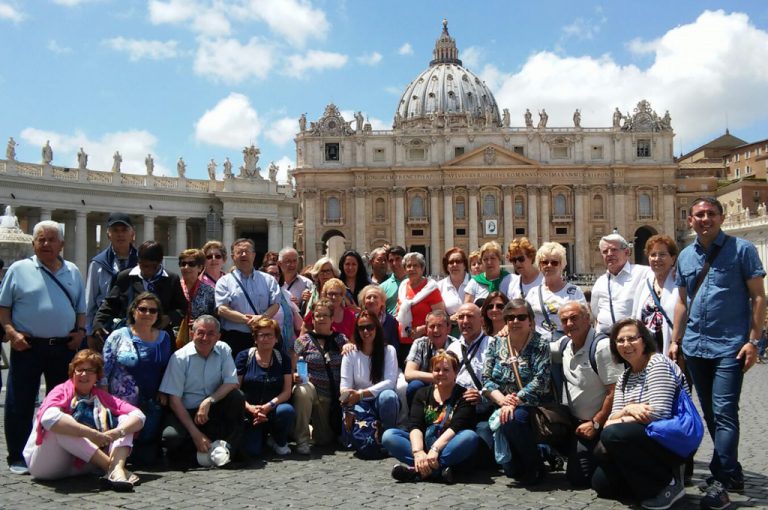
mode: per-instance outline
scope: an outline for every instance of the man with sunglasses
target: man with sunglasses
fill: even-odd
[[[596,329],[602,333],[609,334],[614,323],[624,318],[631,317],[635,298],[638,293],[639,287],[645,283],[648,277],[652,276],[649,266],[629,263],[630,250],[628,242],[617,232],[609,235],[602,237],[599,243],[599,249],[606,267],[606,272],[598,278],[593,286],[591,298],[591,310],[595,320]]]

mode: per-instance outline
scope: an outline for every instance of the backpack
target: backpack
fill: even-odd
[[[555,389],[560,392],[557,396],[558,401],[562,401],[561,396],[564,386],[565,380],[562,361],[564,352],[571,340],[569,337],[564,335],[560,339],[558,349],[560,356],[560,363],[552,363],[551,375]],[[599,372],[596,360],[596,351],[598,343],[603,339],[609,337],[603,333],[595,332],[594,339],[589,348],[588,356],[591,368],[599,376]]]

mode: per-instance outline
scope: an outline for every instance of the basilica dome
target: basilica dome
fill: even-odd
[[[488,127],[500,125],[500,113],[494,97],[490,90],[482,80],[462,65],[455,42],[448,32],[447,21],[443,19],[443,30],[436,42],[432,60],[428,68],[422,72],[406,87],[398,105],[395,118],[395,127],[408,127],[429,124],[433,127],[440,127],[476,125]]]

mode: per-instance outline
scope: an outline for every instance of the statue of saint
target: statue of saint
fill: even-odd
[[[260,149],[256,148],[253,144],[249,147],[244,147],[243,151],[244,165],[240,167],[241,177],[257,177],[259,173],[260,169],[257,165],[259,159]]]
[[[233,178],[234,176],[232,170],[232,164],[228,156],[227,158],[226,156],[224,164],[223,162],[224,175],[225,179]]]
[[[489,128],[492,127],[493,117],[493,112],[492,108],[486,108],[484,118],[485,116],[485,127]]]
[[[508,108],[504,108],[503,111],[502,121],[502,125],[505,127],[510,127],[511,123],[510,113]]]
[[[581,114],[579,109],[576,109],[573,115],[573,119],[574,125],[575,127],[580,128],[581,126]]]
[[[186,164],[182,157],[180,157],[177,162],[177,171],[178,177],[183,178],[185,178]]]
[[[306,115],[305,113],[302,113],[299,119],[299,124],[300,132],[305,132],[306,128],[306,124],[307,120]]]
[[[525,125],[528,129],[533,127],[532,114],[528,108],[527,107],[524,116]]]
[[[664,115],[661,120],[661,126],[663,130],[671,130],[671,117],[668,110],[666,110]]]
[[[279,167],[273,162],[271,162],[268,168],[268,172],[269,180],[275,183],[277,182],[277,174],[279,170]]]
[[[545,109],[542,109],[539,113],[540,119],[537,127],[540,128],[546,128],[548,120],[548,114],[547,114]]]
[[[145,163],[147,174],[147,175],[151,176],[153,175],[154,165],[154,160],[151,155],[149,153],[145,159]]]
[[[216,180],[216,171],[217,165],[212,157],[211,159],[207,166],[208,175],[210,180]]]
[[[53,158],[53,154],[52,149],[50,145],[50,141],[46,141],[46,143],[43,147],[41,152],[42,158],[42,164],[46,165],[50,165]]]
[[[87,168],[88,160],[88,156],[85,152],[82,146],[80,149],[77,154],[78,167],[80,170],[84,170]]]
[[[621,121],[623,117],[618,107],[616,107],[612,117],[612,124],[614,128],[619,128],[621,124]]]
[[[113,161],[112,172],[116,173],[120,173],[121,169],[122,157],[119,152],[120,151],[115,151],[114,155],[113,156]]]
[[[361,111],[358,111],[354,116],[356,124],[355,128],[355,132],[359,134],[363,131],[364,122],[364,118]]]
[[[17,144],[13,137],[10,137],[7,144],[6,153],[6,159],[11,161],[15,160],[16,156],[16,153],[15,148]]]

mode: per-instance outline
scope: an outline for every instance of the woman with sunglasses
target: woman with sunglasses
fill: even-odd
[[[200,277],[201,281],[207,285],[215,288],[216,283],[220,277],[224,275],[223,267],[227,260],[227,250],[220,241],[213,240],[205,243],[202,250],[205,255],[205,267]]]
[[[130,305],[128,316],[128,326],[113,331],[105,343],[103,351],[104,370],[104,379],[102,383],[112,395],[139,408],[146,417],[145,425],[141,433],[134,442],[132,461],[139,464],[150,465],[156,461],[160,453],[161,424],[163,420],[164,408],[167,404],[167,396],[159,392],[159,387],[173,349],[170,337],[165,331],[157,327],[162,311],[160,300],[151,292],[145,292],[138,295]]]
[[[620,498],[629,495],[640,501],[643,508],[656,509],[666,509],[685,495],[684,483],[680,469],[685,460],[659,444],[646,433],[646,426],[652,421],[668,419],[672,416],[676,393],[682,375],[677,365],[656,350],[656,343],[651,334],[642,322],[636,319],[627,318],[619,321],[613,326],[610,336],[610,350],[615,361],[629,366],[616,383],[612,410],[601,434],[600,440],[604,451],[596,454],[598,465],[592,479],[592,486],[601,498]]]
[[[395,427],[399,410],[399,399],[395,391],[398,374],[397,356],[394,347],[385,344],[381,324],[375,315],[363,310],[359,315],[355,323],[354,343],[357,349],[347,353],[342,359],[341,368],[341,403],[355,415],[362,413],[372,413],[381,424],[379,434],[388,429]]]
[[[338,278],[340,274],[333,261],[328,257],[322,257],[314,263],[310,270],[310,276],[314,284],[311,294],[306,305],[306,310],[311,310],[313,303],[322,297],[322,291],[324,286],[327,281],[333,278]]]
[[[347,338],[352,339],[354,332],[354,327],[355,313],[353,309],[346,305],[346,288],[341,280],[336,278],[332,278],[324,283],[321,297],[329,301],[332,306],[332,322],[331,327],[333,331],[344,334]],[[311,329],[313,325],[313,314],[309,313],[305,316],[302,328],[302,333]]]
[[[498,407],[489,421],[492,425],[498,417],[499,426],[493,434],[497,442],[501,434],[509,447],[501,457],[497,448],[496,459],[502,466],[506,475],[516,479],[520,485],[527,486],[538,484],[544,477],[544,468],[531,425],[531,407],[552,400],[549,344],[534,328],[534,314],[530,304],[521,298],[515,298],[508,302],[502,311],[508,330],[508,337],[495,337],[489,342],[483,372],[483,395]]]
[[[215,287],[204,284],[200,278],[205,267],[206,258],[203,251],[198,249],[186,249],[179,254],[178,260],[181,277],[181,284],[187,303],[187,310],[186,315],[188,332],[195,319],[202,315],[215,315],[216,310],[215,301]]]
[[[473,276],[465,289],[464,303],[477,303],[478,300],[484,298],[491,292],[496,291],[500,291],[509,297],[518,297],[520,293],[518,281],[519,277],[504,270],[501,266],[502,255],[500,245],[493,240],[484,244],[480,249],[482,264],[483,262],[484,272]]]
[[[443,272],[448,275],[439,281],[437,284],[444,302],[446,311],[451,318],[452,328],[451,334],[458,337],[460,333],[457,326],[455,316],[460,306],[464,303],[466,287],[470,281],[471,277],[468,271],[469,261],[465,252],[460,248],[454,247],[445,252],[442,261]]]
[[[546,242],[541,245],[536,255],[536,264],[543,275],[543,283],[530,289],[524,299],[530,303],[535,315],[535,326],[537,331],[547,339],[556,340],[564,335],[558,314],[560,307],[567,302],[572,301],[586,302],[584,295],[579,287],[564,280],[564,272],[566,265],[566,250],[561,244],[554,242]]]
[[[485,299],[481,309],[481,315],[483,319],[483,329],[486,334],[490,336],[506,336],[506,331],[505,329],[506,323],[503,318],[502,313],[503,308],[509,301],[506,295],[498,291],[493,291]]]
[[[515,273],[520,276],[519,285],[522,297],[525,297],[530,289],[539,285],[543,282],[543,275],[538,269],[534,262],[536,255],[536,247],[525,237],[512,239],[507,249],[507,259],[513,266]]]

